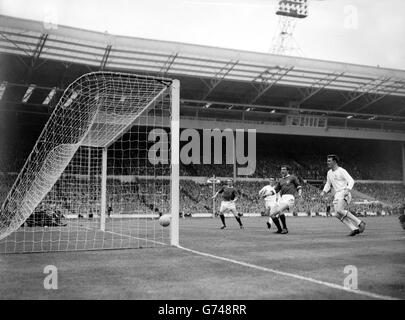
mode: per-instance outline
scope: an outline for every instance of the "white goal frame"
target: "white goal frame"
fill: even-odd
[[[141,114],[148,112],[150,107],[164,94],[170,95],[170,193],[170,212],[171,216],[170,231],[170,245],[179,247],[179,170],[180,164],[179,160],[180,144],[180,81],[164,78],[149,76],[142,76],[122,73],[98,71],[86,74],[80,77],[67,88],[60,99],[24,166],[17,177],[5,200],[0,207],[0,243],[10,235],[21,227],[52,188],[64,171],[77,150],[82,146],[87,146],[86,142],[92,138],[91,133],[93,124],[97,124],[95,120],[99,115],[99,109],[86,119],[87,127],[78,142],[68,146],[68,150],[62,150],[61,153],[68,154],[62,163],[55,166],[52,178],[47,180],[44,186],[37,187],[38,183],[36,175],[46,172],[47,166],[52,159],[43,156],[44,152],[43,141],[50,136],[49,131],[50,126],[55,132],[58,127],[51,122],[66,109],[73,105],[72,100],[73,95],[83,82],[90,81],[94,77],[118,77],[140,79],[147,81],[157,81],[163,83],[166,87],[150,101],[132,118],[123,127],[119,127],[110,138],[106,133],[102,132],[103,143],[96,147],[102,147],[101,169],[100,204],[99,231],[106,232],[107,184],[107,149],[132,127]],[[50,152],[52,157],[54,151],[58,157],[59,147],[66,148],[60,141]],[[38,193],[32,198],[28,199],[27,193],[34,192]],[[104,118],[109,114],[104,110]],[[90,99],[99,99],[95,95]],[[95,91],[90,94],[99,94]],[[27,175],[28,171],[33,173]],[[79,129],[85,130],[81,126]],[[109,129],[104,129],[107,133]],[[38,163],[34,166],[33,162]]]

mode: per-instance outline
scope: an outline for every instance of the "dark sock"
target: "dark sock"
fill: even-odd
[[[225,216],[224,215],[220,215],[221,220],[224,226],[226,226],[225,221]]]
[[[239,217],[235,217],[240,226],[242,226],[242,223],[240,218]]]
[[[282,214],[281,216],[280,214],[280,219],[284,229],[287,229],[286,220],[286,218],[284,214]]]
[[[280,224],[279,219],[276,217],[272,217],[272,220],[276,226],[278,230],[279,231],[281,231],[282,230]]]

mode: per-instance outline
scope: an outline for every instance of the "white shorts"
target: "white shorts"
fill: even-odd
[[[224,213],[226,211],[230,211],[234,213],[235,214],[237,213],[236,208],[235,202],[233,201],[222,201],[221,204],[220,209],[220,213]]]
[[[277,202],[273,200],[265,200],[265,209],[270,209],[278,204],[277,203]]]
[[[295,202],[295,197],[292,195],[288,194],[281,196],[281,199],[279,199],[278,204],[279,206],[284,205],[288,205],[289,209],[290,209],[294,206]]]
[[[345,200],[347,204],[350,204],[352,197],[350,192],[345,190],[339,190],[341,191],[337,191],[334,196],[334,200],[333,203],[336,204],[337,204],[338,200]]]

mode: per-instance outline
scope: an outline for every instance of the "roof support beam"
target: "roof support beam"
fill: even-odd
[[[366,104],[355,110],[355,112],[358,112],[368,107],[378,101],[389,95],[394,93],[403,88],[405,88],[405,82],[397,81],[394,82],[395,87],[396,88],[392,90],[387,89],[388,91],[384,94],[378,94],[372,93],[364,97],[368,100]]]
[[[48,34],[42,34],[32,55],[31,63],[31,67],[34,68],[36,63],[40,57],[48,37]]]
[[[328,75],[324,78],[320,79],[309,88],[301,89],[299,89],[303,97],[302,98],[298,103],[300,105],[306,101],[311,98],[341,76],[344,75],[344,71],[340,73],[333,73]]]
[[[26,70],[22,78],[24,78],[27,83],[31,82],[32,75],[36,67],[39,58],[43,50],[48,37],[48,34],[41,34],[35,47],[31,54],[31,52],[21,48],[10,39],[8,39],[5,35],[0,33],[1,36],[8,41],[12,43],[18,48],[24,52],[29,58],[28,62],[24,61],[21,56],[18,55],[19,60],[21,61],[24,66],[25,66]]]
[[[107,46],[103,55],[100,65],[100,70],[104,70],[106,66],[108,60],[112,47],[112,45],[107,45]]]
[[[347,96],[348,100],[338,107],[339,108],[337,108],[333,110],[338,111],[342,109],[354,101],[368,93],[378,90],[383,84],[387,83],[390,79],[390,78],[381,78],[379,79],[374,79],[365,84],[363,84],[356,89],[355,88],[353,92],[347,94]]]
[[[207,93],[205,93],[202,99],[207,99],[207,98],[212,92],[224,79],[234,68],[238,63],[240,61],[236,60],[232,60],[228,62],[215,74],[215,75],[213,79],[212,80],[211,78],[209,82],[205,81],[207,80],[201,79],[208,88],[209,89]]]
[[[254,104],[257,100],[277,83],[287,75],[295,67],[283,67],[277,66],[275,72],[270,72],[271,69],[267,69],[261,73],[253,80],[251,84],[256,91],[256,95],[249,101],[249,104]],[[255,83],[259,81],[259,85]]]
[[[161,68],[160,73],[164,76],[169,72],[173,64],[179,53],[177,52],[176,54],[169,56],[169,57],[166,62],[165,62]]]
[[[0,36],[8,42],[12,44],[19,50],[23,52],[25,56],[30,56],[30,52],[21,47],[15,42],[11,39],[7,37],[5,33],[1,32],[0,31]],[[29,66],[20,55],[17,55],[17,56],[20,61],[25,67],[29,68]]]
[[[7,34],[3,32],[0,32],[0,36],[7,41],[13,45],[19,50],[23,52],[26,56],[31,56],[30,52],[25,49],[21,47],[14,41],[5,35]]]
[[[258,105],[251,105],[244,103],[226,102],[206,100],[181,99],[181,103],[184,104],[190,103],[197,104],[206,105],[207,103],[211,105],[217,105],[239,107],[245,108],[249,107],[257,109],[269,109],[273,110],[274,109],[278,110],[291,111],[295,111],[298,109],[291,107],[278,106]],[[328,110],[322,109],[314,109],[306,108],[298,110],[301,112],[311,112],[319,114],[332,115],[338,115],[347,116],[349,115],[365,117],[371,117],[375,116],[382,119],[392,119],[404,121],[405,120],[405,116],[396,116],[377,114],[357,113],[340,111],[336,111],[329,109]]]

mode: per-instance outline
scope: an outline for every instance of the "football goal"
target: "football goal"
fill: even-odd
[[[93,72],[82,76],[72,83],[64,92],[52,113],[23,167],[0,207],[0,253],[86,250],[151,247],[172,245],[176,246],[179,242],[179,80],[110,72]],[[170,213],[171,219],[169,226],[163,228],[159,223],[159,216]]]

